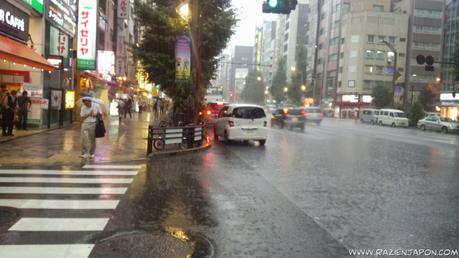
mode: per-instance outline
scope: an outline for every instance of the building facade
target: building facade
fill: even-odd
[[[254,51],[252,46],[235,46],[232,53],[229,80],[229,86],[228,90],[225,95],[227,95],[230,102],[238,102],[240,99],[240,95],[245,85],[245,80],[251,69],[254,69],[253,53]]]

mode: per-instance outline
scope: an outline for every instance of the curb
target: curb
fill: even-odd
[[[74,126],[74,124],[69,124],[71,125],[66,125],[62,127],[58,127],[54,128],[46,129],[35,132],[25,135],[16,136],[13,138],[8,139],[4,140],[0,140],[0,144],[16,140],[23,138],[40,134],[56,130],[60,129],[64,129],[69,128]]]
[[[150,158],[162,156],[170,156],[174,155],[190,153],[195,152],[203,151],[208,149],[213,146],[211,142],[208,143],[199,147],[181,150],[175,150],[160,152],[154,153],[147,155],[147,158]]]

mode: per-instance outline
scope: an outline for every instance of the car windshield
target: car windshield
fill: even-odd
[[[321,112],[319,108],[307,108],[306,107],[305,112],[310,113],[319,113]]]
[[[266,116],[264,111],[262,108],[254,107],[239,107],[234,109],[233,114],[235,118],[248,119],[256,119],[263,118]]]
[[[444,117],[440,117],[440,120],[443,122],[457,122],[457,120],[454,120],[450,118]]]
[[[304,110],[300,109],[289,109],[288,112],[288,114],[293,115],[301,115],[301,112]]]
[[[394,116],[397,117],[402,118],[406,118],[407,117],[405,113],[401,112],[394,112]]]

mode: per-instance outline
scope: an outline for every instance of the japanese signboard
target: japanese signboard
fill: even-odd
[[[82,70],[96,70],[96,55],[97,13],[97,1],[91,0],[79,0],[78,17],[78,29],[77,34],[78,38],[77,57],[77,69]]]
[[[61,31],[51,26],[50,29],[50,54],[53,55],[62,56],[66,59],[68,56],[69,40],[67,35]]]
[[[128,17],[129,5],[129,1],[127,0],[118,0],[118,18],[122,19],[126,19]]]
[[[53,24],[70,35],[74,35],[76,30],[76,17],[75,10],[69,5],[68,1],[60,0],[50,0],[47,6],[46,18]]]
[[[27,14],[23,12],[19,9],[5,1],[0,1],[0,32],[4,33],[16,39],[24,42],[28,40],[29,24],[29,18]]]
[[[187,35],[183,35],[177,37],[175,49],[176,65],[176,79],[179,80],[186,80],[190,78],[191,74],[191,38]]]
[[[113,51],[100,51],[99,49],[97,59],[98,60],[97,65],[97,70],[99,73],[106,74],[114,74],[115,70],[114,65],[115,67],[115,55]]]
[[[43,9],[44,11],[43,5],[43,0],[22,0],[22,1],[31,7],[36,11],[41,14],[43,14]]]

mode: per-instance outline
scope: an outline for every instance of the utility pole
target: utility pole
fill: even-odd
[[[193,42],[193,57],[195,72],[195,84],[194,105],[193,122],[197,124],[198,117],[198,113],[200,108],[201,100],[200,102],[201,90],[201,62],[200,57],[201,49],[201,39],[199,25],[200,20],[199,5],[199,0],[191,0],[192,10],[191,31]]]
[[[395,102],[394,103],[395,91],[396,81],[398,77],[397,74],[398,74],[397,67],[397,57],[398,53],[394,46],[388,42],[386,41],[380,41],[383,43],[394,53],[393,69],[392,86],[392,94],[391,105],[394,106]],[[404,90],[404,97],[406,94],[406,90]],[[405,106],[405,96],[404,99],[404,103],[403,103]]]

